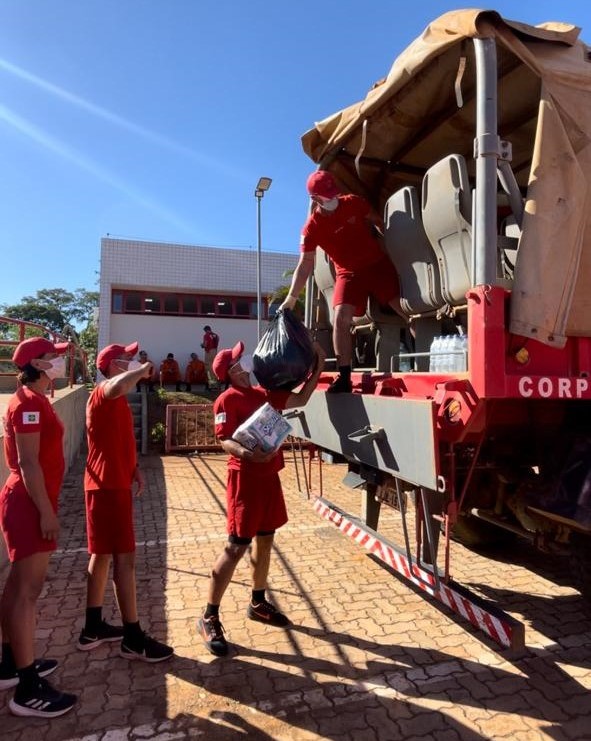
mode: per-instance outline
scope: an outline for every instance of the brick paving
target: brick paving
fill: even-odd
[[[84,612],[86,556],[80,459],[68,476],[63,491],[61,549],[54,555],[40,607],[38,653],[61,659],[54,679],[61,688],[80,693],[80,702],[72,713],[51,721],[15,718],[7,710],[8,691],[0,695],[0,736],[3,741],[117,741],[121,739],[298,739],[473,741],[510,738],[518,741],[591,739],[591,625],[588,611],[568,580],[568,571],[561,559],[543,557],[518,544],[492,560],[454,545],[453,577],[478,593],[496,601],[526,625],[527,650],[514,656],[441,607],[424,599],[326,521],[319,518],[299,489],[291,463],[282,475],[291,519],[277,538],[271,574],[272,597],[294,622],[286,631],[248,621],[245,612],[250,586],[247,560],[240,563],[222,606],[222,618],[232,649],[229,656],[218,660],[206,651],[195,633],[195,620],[203,606],[209,570],[224,541],[225,457],[218,454],[144,458],[149,490],[137,504],[138,586],[140,612],[145,629],[175,645],[176,655],[169,663],[148,665],[119,658],[117,644],[107,644],[87,653],[74,648]],[[324,494],[356,514],[358,496],[341,486],[343,467],[324,467]],[[105,611],[108,618],[116,615],[110,590]],[[384,513],[384,528],[394,527],[395,512]]]

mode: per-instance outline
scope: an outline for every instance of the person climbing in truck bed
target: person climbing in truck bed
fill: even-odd
[[[388,305],[401,316],[399,279],[396,270],[381,246],[379,237],[383,229],[383,220],[366,199],[354,194],[343,195],[330,171],[319,170],[311,174],[307,181],[307,190],[314,204],[313,209],[302,229],[300,247],[300,258],[293,275],[289,293],[280,308],[293,309],[299,294],[314,268],[316,246],[321,247],[332,260],[336,270],[336,280],[333,300],[334,312],[333,341],[339,374],[328,389],[329,393],[351,392],[352,388],[351,375],[352,339],[350,331],[353,317],[365,313],[368,298],[370,294],[382,305]]]

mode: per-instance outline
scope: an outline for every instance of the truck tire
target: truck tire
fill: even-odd
[[[581,594],[586,601],[591,602],[591,537],[578,533],[572,533],[570,540],[571,550],[570,555],[571,571]]]

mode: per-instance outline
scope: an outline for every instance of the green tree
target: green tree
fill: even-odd
[[[53,289],[41,289],[33,296],[25,296],[19,303],[12,305],[0,305],[0,312],[6,316],[40,324],[56,332],[62,332],[67,325],[87,326],[92,322],[95,309],[98,305],[99,295],[97,291],[89,291],[80,288],[72,292],[63,289],[55,288]]]
[[[289,283],[277,287],[273,291],[267,298],[268,305],[276,304],[280,305],[287,297],[291,284],[291,280],[294,270],[287,270],[282,275],[283,278],[289,279]],[[302,318],[304,314],[305,298],[305,288],[301,291],[293,311]]]

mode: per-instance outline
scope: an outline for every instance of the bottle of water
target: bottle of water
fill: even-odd
[[[462,334],[460,338],[461,341],[460,348],[462,352],[461,359],[461,371],[468,371],[468,337],[466,334]]]
[[[447,373],[453,372],[454,368],[454,357],[453,353],[454,345],[454,335],[446,335],[444,338],[443,349],[444,355],[442,361],[442,366],[441,370]]]
[[[439,354],[441,349],[442,337],[434,337],[434,338],[431,344],[429,352],[430,353],[429,372],[438,372],[440,368],[440,362],[441,358]]]
[[[410,358],[404,357],[399,359],[399,372],[410,372],[412,369],[412,359]],[[400,354],[408,354],[409,350],[405,343],[401,341],[400,346]]]
[[[463,366],[462,339],[462,335],[456,334],[453,337],[452,349],[453,353],[452,357],[453,365],[453,370],[457,373],[463,370]]]

